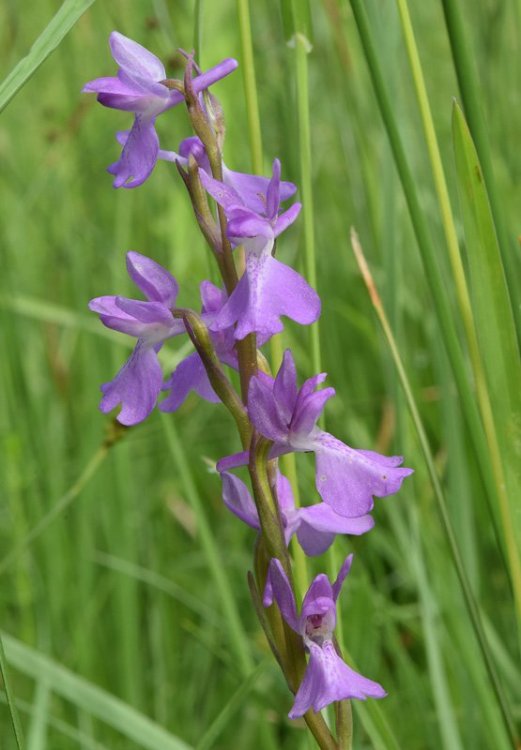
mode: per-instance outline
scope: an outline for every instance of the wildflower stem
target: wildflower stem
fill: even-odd
[[[176,310],[175,317],[182,317],[187,332],[202,361],[213,389],[230,412],[235,420],[244,447],[248,446],[251,432],[251,428],[245,408],[241,400],[225,374],[213,346],[207,329],[199,315],[189,310]]]

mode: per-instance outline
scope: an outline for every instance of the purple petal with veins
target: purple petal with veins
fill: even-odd
[[[164,412],[175,412],[184,402],[192,390],[205,400],[212,403],[219,403],[220,400],[210,383],[205,367],[198,353],[194,352],[179,363],[169,379],[165,383],[162,390],[171,390],[170,395],[159,403],[159,409]]]
[[[175,306],[179,288],[177,281],[167,270],[151,259],[137,252],[131,251],[128,252],[126,261],[128,274],[136,285],[145,295],[151,301],[160,302],[170,308],[176,307]]]
[[[101,386],[103,396],[99,407],[102,412],[107,413],[121,404],[121,410],[117,418],[120,423],[129,426],[136,424],[144,420],[154,408],[162,383],[162,372],[157,357],[156,350],[140,340],[131,356],[113,380]]]

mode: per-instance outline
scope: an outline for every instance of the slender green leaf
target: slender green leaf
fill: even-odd
[[[501,409],[501,423],[511,441],[518,442],[521,434],[521,425],[519,421],[521,414],[521,362],[517,341],[512,308],[495,228],[481,166],[472,138],[460,107],[455,102],[453,110],[453,132],[460,201],[464,223],[473,308],[477,319],[481,349],[488,365],[487,372],[492,399],[495,409]],[[518,445],[517,461],[521,460],[521,446]]]
[[[190,750],[190,746],[183,741],[159,726],[153,721],[119,699],[58,664],[51,658],[27,646],[15,638],[2,633],[7,659],[10,665],[37,681],[45,680],[52,691],[120,732],[126,737],[148,750]]]
[[[5,692],[12,725],[18,750],[23,750],[24,746],[24,743],[22,731],[10,684],[10,680],[8,674],[3,639],[0,633],[0,674]]]
[[[481,165],[471,135],[459,106],[455,103],[453,111],[453,133],[460,202],[464,226],[472,301],[477,324],[479,343],[486,370],[488,388],[506,482],[506,491],[499,505],[516,592],[521,588],[521,570],[518,553],[521,540],[521,520],[517,509],[521,490],[519,467],[521,463],[521,363],[512,308],[495,227]]]
[[[61,7],[44,30],[36,40],[28,53],[16,66],[0,86],[0,113],[47,58],[56,48],[86,10],[93,4],[94,0],[65,0]]]
[[[259,665],[242,683],[214,720],[196,745],[196,750],[209,750],[213,747],[216,740],[224,730],[254,688],[257,681],[271,664],[271,660],[266,660]]]

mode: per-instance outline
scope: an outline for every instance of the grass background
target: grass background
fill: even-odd
[[[245,580],[254,538],[221,504],[219,481],[207,464],[239,447],[225,410],[190,399],[177,415],[154,414],[111,449],[98,453],[111,422],[97,410],[100,383],[110,379],[128,355],[133,342],[105,330],[85,308],[93,295],[134,293],[124,268],[124,252],[133,248],[170,267],[182,285],[181,304],[197,306],[199,280],[214,273],[175,169],[161,162],[141,189],[114,191],[104,168],[118,156],[114,132],[129,125],[128,115],[104,109],[79,91],[86,80],[115,73],[106,40],[113,28],[137,40],[163,58],[170,76],[181,75],[175,49],[194,46],[194,3],[179,1],[94,3],[0,116],[0,343],[0,616],[10,680],[28,750],[175,748],[309,748],[305,730],[285,719],[291,700],[253,615]],[[521,719],[521,681],[516,623],[500,522],[480,477],[480,467],[464,419],[431,295],[349,2],[313,2],[313,48],[308,58],[313,186],[318,288],[324,302],[320,328],[322,364],[338,393],[327,409],[328,429],[353,446],[403,454],[416,472],[396,497],[376,502],[376,529],[365,538],[336,540],[337,559],[354,550],[356,560],[341,602],[345,646],[361,672],[383,684],[390,694],[384,701],[355,706],[355,748],[506,748],[510,746],[463,601],[424,461],[388,349],[350,249],[349,226],[357,227],[404,360],[442,482],[463,563],[481,610],[490,650],[515,720]],[[519,284],[520,155],[519,5],[508,0],[465,1],[461,6],[479,86],[510,257]],[[459,339],[465,339],[396,4],[390,0],[369,0],[365,6],[424,218],[428,226]],[[295,52],[287,45],[278,1],[252,3],[253,40],[266,175],[274,156],[282,159],[284,178],[300,181]],[[459,94],[441,3],[411,2],[410,9],[461,242],[464,237],[451,132],[452,99]],[[0,66],[7,75],[58,10],[59,2],[6,2],[0,8]],[[236,3],[201,3],[203,67],[229,56],[242,57]],[[224,155],[229,168],[250,170],[247,116],[240,70],[214,88],[225,109],[227,133]],[[282,344],[294,348],[302,379],[312,374],[309,333],[287,322]],[[188,120],[180,107],[158,123],[163,148],[174,148],[188,133]],[[302,220],[282,238],[279,257],[302,268],[304,237]],[[300,490],[305,503],[315,501],[311,459],[297,456]],[[0,707],[0,748],[17,748],[5,692]],[[214,576],[218,565],[233,596],[243,635],[237,634]],[[186,345],[163,352],[167,370],[189,349]],[[309,575],[328,566],[326,558],[311,561]],[[219,559],[208,557],[207,528]],[[491,393],[493,407],[499,407],[503,394]],[[122,700],[116,705],[97,687]],[[240,660],[242,638],[250,651]],[[145,723],[146,715],[166,732]]]

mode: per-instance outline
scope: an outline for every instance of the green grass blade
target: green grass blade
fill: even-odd
[[[432,486],[443,528],[461,588],[470,621],[480,648],[484,664],[508,734],[516,747],[517,737],[515,723],[501,683],[498,676],[481,620],[481,616],[466,573],[448,509],[445,497],[435,464],[429,442],[418,407],[393,334],[356,234],[353,229],[351,235],[352,247],[388,344],[411,417],[419,440]]]
[[[52,692],[71,702],[79,708],[104,722],[147,750],[190,750],[190,746],[183,741],[156,724],[150,719],[126,704],[119,699],[58,664],[54,660],[27,646],[11,636],[3,634],[7,661],[13,667],[37,681],[45,680]]]
[[[272,664],[271,659],[261,663],[242,683],[208,728],[197,744],[195,750],[210,750],[219,736],[233,718],[255,686],[256,681],[262,676],[268,666]]]
[[[479,333],[479,343],[486,368],[487,383],[491,404],[491,419],[494,423],[499,445],[495,459],[506,479],[506,486],[499,496],[499,507],[517,603],[518,618],[521,623],[521,563],[519,556],[521,537],[521,525],[515,508],[521,493],[519,470],[521,462],[521,391],[519,387],[521,380],[521,363],[512,308],[495,227],[480,161],[461,109],[455,103],[453,113],[453,133],[460,202],[464,227],[473,306]]]
[[[56,48],[86,10],[93,4],[94,0],[65,0],[61,7],[44,30],[36,40],[28,53],[16,66],[0,86],[0,111],[1,113],[16,94]]]
[[[51,696],[51,692],[45,681],[38,681],[36,684],[33,708],[32,719],[27,736],[27,750],[44,750],[47,746],[47,734],[48,718]]]
[[[260,120],[253,49],[249,0],[237,0],[237,8],[239,23],[242,58],[242,72],[246,105],[252,169],[257,174],[263,174],[263,157],[262,134]]]
[[[504,231],[503,212],[499,195],[497,190],[484,117],[481,103],[483,99],[480,90],[480,86],[470,50],[460,3],[455,0],[441,0],[451,46],[452,54],[465,111],[489,192],[490,205],[498,235],[503,262],[507,273],[507,282],[512,301],[518,300],[520,292],[519,274],[520,264],[513,252],[513,244]],[[521,305],[514,307],[514,315],[518,332],[521,337]]]
[[[94,740],[83,732],[49,713],[46,717],[48,726],[74,743],[69,746],[83,750],[110,750],[107,746],[100,743]],[[21,713],[27,714],[30,717],[34,718],[35,710],[35,706],[27,702],[20,699],[16,699],[17,707]],[[0,703],[6,703],[5,696],[0,692]]]
[[[14,701],[14,697],[11,688],[7,670],[7,662],[4,650],[4,645],[2,637],[0,633],[0,675],[2,678],[3,686],[5,691],[7,703],[18,750],[24,750],[24,743],[22,731],[16,706]]]
[[[490,450],[472,389],[469,383],[465,358],[459,340],[447,287],[440,268],[437,250],[434,244],[419,200],[417,188],[409,163],[384,72],[377,53],[377,49],[364,4],[359,0],[350,0],[351,6],[366,59],[380,112],[383,120],[406,201],[425,272],[425,276],[430,288],[443,342],[445,346],[460,400],[463,413],[476,456],[476,460],[487,492],[487,502],[497,498],[502,490],[502,484],[491,462]]]
[[[241,672],[246,677],[251,673],[253,666],[248,640],[244,631],[234,598],[231,585],[226,574],[226,567],[218,549],[217,542],[214,538],[205,513],[203,503],[197,490],[185,452],[170,415],[163,415],[162,420],[168,444],[171,451],[184,493],[197,518],[198,526],[202,547],[207,560],[209,572],[214,578],[222,602],[223,612],[227,620],[230,644],[236,649],[236,655]]]
[[[78,479],[70,488],[51,508],[14,547],[4,558],[0,560],[0,575],[2,575],[10,565],[18,559],[26,550],[71,504],[79,495],[97,471],[104,460],[110,448],[109,443],[104,443],[95,453]]]

